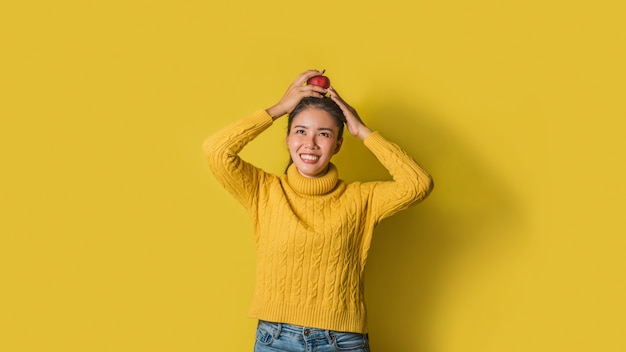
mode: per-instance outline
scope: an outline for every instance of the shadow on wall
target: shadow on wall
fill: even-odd
[[[373,349],[389,352],[435,352],[438,347],[432,346],[431,329],[436,317],[439,297],[444,296],[446,283],[455,258],[462,255],[468,257],[481,255],[476,249],[482,246],[496,242],[506,246],[507,236],[514,237],[519,219],[519,212],[512,195],[501,178],[463,143],[463,137],[454,136],[439,123],[435,115],[401,104],[390,102],[360,114],[377,117],[377,126],[369,125],[378,130],[387,138],[399,144],[433,176],[435,187],[433,193],[423,202],[381,222],[375,232],[366,273],[366,296],[369,312],[369,324]],[[367,149],[344,143],[344,150],[336,156],[341,176],[348,181],[362,180],[389,179],[388,173],[383,168],[377,169],[370,165],[378,163]]]

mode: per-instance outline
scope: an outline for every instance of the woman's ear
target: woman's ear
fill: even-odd
[[[333,153],[333,155],[339,152],[341,148],[343,142],[343,138],[339,140],[338,139],[337,144],[335,150]]]

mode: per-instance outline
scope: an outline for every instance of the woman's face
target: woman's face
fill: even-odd
[[[326,174],[331,157],[339,151],[343,140],[338,138],[338,134],[339,128],[336,124],[335,119],[326,111],[315,108],[309,108],[300,112],[293,120],[286,141],[292,159],[300,174],[306,177],[319,177]]]

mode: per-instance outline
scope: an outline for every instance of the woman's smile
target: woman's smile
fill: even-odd
[[[317,162],[320,158],[320,156],[311,154],[301,154],[300,156],[303,161],[307,163],[313,163]]]

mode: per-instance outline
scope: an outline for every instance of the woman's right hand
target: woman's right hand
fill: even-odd
[[[320,75],[323,73],[317,70],[307,70],[299,75],[295,81],[290,86],[278,103],[267,109],[266,110],[269,115],[275,120],[282,116],[291,112],[304,97],[315,97],[322,98],[327,93],[327,89],[313,85],[305,85],[305,83],[309,78]]]

